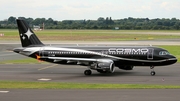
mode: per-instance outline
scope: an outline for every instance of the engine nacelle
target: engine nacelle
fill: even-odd
[[[135,66],[120,66],[117,68],[121,69],[126,70],[133,70],[133,67]]]
[[[113,73],[115,71],[114,64],[115,63],[98,63],[98,65],[97,69],[100,69],[104,71],[109,71],[107,72]]]
[[[97,63],[91,64],[90,68],[96,70],[101,70],[105,72],[105,71],[108,72],[113,73],[115,70],[114,66],[114,62],[111,60],[109,60],[99,59]]]

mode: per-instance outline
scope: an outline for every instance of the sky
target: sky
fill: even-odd
[[[137,18],[148,18],[152,19],[157,18],[175,18],[180,19],[180,0],[0,0],[0,20],[4,20],[9,18],[10,16],[17,17],[24,17],[29,18],[29,17],[34,19],[37,18],[47,18],[45,19],[51,18],[55,20],[61,21],[64,20],[84,20],[82,19],[91,20],[96,20],[100,17],[112,17],[112,19],[122,19],[130,17]]]

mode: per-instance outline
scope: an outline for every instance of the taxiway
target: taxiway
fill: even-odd
[[[101,74],[93,70],[93,74],[89,76],[85,76],[83,72],[88,67],[80,66],[59,65],[55,64],[1,64],[0,67],[0,80],[5,80],[26,81],[38,81],[42,79],[48,79],[50,83],[51,82],[63,82],[92,83],[111,83],[132,84],[162,84],[169,85],[167,84],[174,85],[179,85],[180,83],[180,64],[176,64],[168,66],[156,67],[155,66],[156,76],[150,76],[150,71],[151,71],[149,67],[134,67],[134,70],[130,71],[121,70],[117,68],[116,69],[115,73],[111,74]]]

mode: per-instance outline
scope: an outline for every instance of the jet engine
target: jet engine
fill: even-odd
[[[96,70],[101,73],[109,73],[107,72],[112,73],[115,71],[114,65],[114,62],[111,60],[98,59],[97,62],[98,63],[94,63],[90,65],[90,68]]]

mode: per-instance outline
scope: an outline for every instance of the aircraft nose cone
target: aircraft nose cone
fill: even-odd
[[[173,64],[177,62],[177,58],[175,56],[171,56],[173,57],[169,59],[171,62]]]

